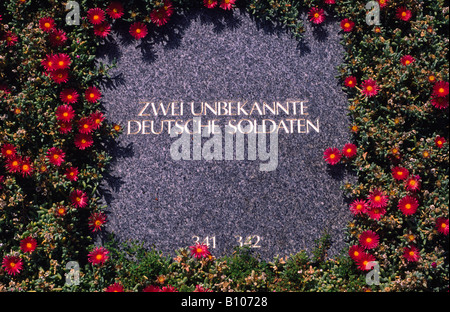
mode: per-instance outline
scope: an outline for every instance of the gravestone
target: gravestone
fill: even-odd
[[[247,245],[264,259],[272,259],[275,255],[288,256],[304,249],[311,251],[315,241],[327,231],[332,237],[331,255],[336,254],[344,245],[344,229],[350,218],[348,207],[340,187],[344,181],[352,180],[351,174],[338,166],[330,169],[323,159],[324,149],[333,146],[340,148],[350,140],[346,98],[337,79],[337,66],[342,62],[344,50],[340,43],[340,29],[337,21],[331,21],[318,28],[305,21],[306,32],[300,42],[280,27],[255,21],[248,13],[237,10],[230,12],[202,9],[174,15],[168,24],[159,28],[149,25],[149,35],[142,41],[134,41],[128,33],[129,24],[117,24],[113,34],[99,51],[98,60],[111,65],[116,60],[116,67],[110,70],[111,80],[102,86],[103,100],[108,120],[122,125],[124,132],[110,149],[114,159],[110,172],[103,185],[108,221],[106,231],[114,233],[119,240],[139,240],[149,247],[153,246],[167,254],[174,254],[174,250],[201,242],[207,242],[213,255],[218,256],[231,253],[234,246]],[[204,136],[186,134],[203,128]],[[265,150],[260,149],[263,136],[266,140]],[[227,137],[227,129],[235,134]],[[268,152],[272,159],[264,158]],[[268,144],[276,141],[277,146]]]

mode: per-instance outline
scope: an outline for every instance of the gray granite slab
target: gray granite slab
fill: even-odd
[[[108,221],[106,231],[115,233],[119,240],[136,239],[172,255],[175,249],[191,245],[198,238],[201,242],[208,237],[212,253],[217,256],[231,252],[233,246],[239,245],[240,238],[252,237],[253,250],[267,260],[276,255],[285,256],[303,249],[311,251],[315,241],[327,230],[332,237],[331,255],[337,253],[344,243],[344,228],[350,218],[346,201],[339,187],[345,181],[353,179],[341,166],[331,170],[323,160],[323,151],[330,146],[341,147],[350,140],[346,107],[347,100],[336,77],[336,68],[343,59],[343,48],[340,43],[339,23],[333,20],[318,29],[305,22],[306,32],[302,41],[297,41],[279,27],[255,22],[247,13],[237,10],[231,13],[214,10],[197,10],[174,15],[169,24],[158,29],[149,25],[150,34],[142,41],[133,41],[128,33],[129,24],[115,25],[115,31],[100,50],[98,60],[107,63],[117,60],[117,67],[110,71],[112,79],[102,85],[103,101],[109,122],[120,122],[126,129],[115,145],[110,146],[114,159],[110,173],[103,185],[104,200],[107,205]],[[142,107],[141,101],[167,102],[172,101],[211,101],[228,100],[269,101],[283,101],[289,99],[307,100],[307,118],[320,123],[320,132],[286,134],[280,131],[278,168],[274,171],[264,172],[259,170],[260,160],[223,161],[217,160],[173,160],[169,152],[171,143],[177,140],[166,133],[159,135],[127,135],[127,121],[148,119],[157,121],[165,118],[150,116],[145,118],[137,116]],[[238,119],[243,116],[205,116],[204,119],[217,118],[224,122],[232,118]],[[277,121],[290,116],[276,116]],[[193,118],[186,112],[183,119]],[[265,117],[255,117],[258,122]]]

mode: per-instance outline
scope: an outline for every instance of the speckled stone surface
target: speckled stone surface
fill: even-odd
[[[212,253],[217,256],[232,252],[232,247],[239,245],[239,238],[253,237],[253,250],[264,259],[271,259],[276,255],[287,256],[303,249],[311,251],[315,241],[327,230],[332,236],[330,255],[336,254],[344,244],[344,228],[350,218],[347,203],[340,188],[343,182],[353,179],[350,173],[339,167],[330,169],[322,158],[324,149],[331,146],[340,148],[349,140],[346,98],[336,78],[338,66],[343,57],[338,21],[330,22],[317,29],[307,22],[304,40],[300,43],[280,28],[255,22],[247,13],[237,10],[233,13],[213,10],[198,10],[192,12],[175,15],[169,24],[153,32],[156,27],[149,25],[150,35],[143,41],[135,41],[129,36],[127,24],[115,26],[116,31],[100,51],[98,61],[108,63],[117,58],[117,67],[110,71],[112,80],[102,85],[103,101],[109,122],[120,122],[126,128],[128,120],[136,119],[143,101],[210,101],[226,99],[231,100],[268,101],[292,99],[307,100],[309,118],[320,121],[320,133],[313,131],[307,134],[280,134],[278,167],[275,171],[265,172],[259,170],[259,160],[227,161],[211,160],[173,161],[169,152],[171,143],[175,140],[167,134],[155,135],[121,135],[116,145],[111,147],[114,158],[110,173],[103,185],[104,201],[108,206],[107,232],[114,232],[119,240],[136,239],[172,255],[175,249],[192,245],[198,235],[200,242],[208,236]]]

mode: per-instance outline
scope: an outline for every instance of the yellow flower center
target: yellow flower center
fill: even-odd
[[[86,142],[85,138],[84,140],[83,138],[81,141],[82,144],[85,144]]]
[[[444,91],[444,88],[439,88],[438,91],[438,93],[444,93],[445,89]]]
[[[371,86],[367,86],[366,89],[368,91],[372,91],[373,89],[373,87]]]
[[[97,254],[96,257],[97,260],[99,260],[103,259],[103,255],[99,254]]]
[[[354,256],[357,256],[355,257],[359,256],[359,252],[358,251],[354,251]]]
[[[99,15],[94,15],[93,18],[94,20],[98,20],[100,18]]]
[[[22,167],[22,168],[24,171],[28,171],[29,170],[29,166],[26,164],[25,163]]]
[[[344,25],[344,28],[349,28],[350,27],[350,23],[346,22]]]
[[[320,16],[320,14],[319,13],[315,13],[314,16],[314,18],[319,18]]]
[[[100,220],[96,220],[95,223],[96,226],[98,226],[102,225],[102,222]]]
[[[377,195],[376,195],[374,199],[374,201],[378,202],[381,201],[381,196]]]
[[[67,99],[71,100],[73,97],[70,93],[68,96],[67,94]]]
[[[409,254],[410,256],[414,256],[415,255],[414,251],[410,251]]]
[[[406,17],[407,13],[405,11],[401,13],[402,18],[403,17]]]
[[[54,153],[53,157],[55,160],[59,159],[59,155],[55,154]]]
[[[63,66],[65,64],[64,61],[59,61],[58,65],[59,63],[59,66]]]
[[[369,243],[372,241],[372,238],[368,237],[367,239],[366,237],[366,242]]]
[[[12,262],[10,264],[11,269],[12,267],[13,269],[16,265],[16,263]]]
[[[411,203],[410,205],[409,203],[405,205],[406,210],[407,209],[411,209]]]
[[[409,65],[411,63],[410,60],[406,60],[405,63],[407,65]]]
[[[81,200],[81,198],[80,197],[76,197],[75,200],[76,202],[80,202]]]
[[[142,33],[141,32],[141,28],[140,30],[139,28],[134,31],[138,34]]]
[[[50,28],[51,26],[52,25],[48,22],[47,21],[44,25],[45,28]]]
[[[26,246],[29,250],[30,249],[32,248],[32,244],[31,243],[27,243]]]

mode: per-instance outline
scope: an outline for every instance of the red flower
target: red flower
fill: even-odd
[[[386,209],[383,207],[371,207],[367,209],[366,212],[371,219],[378,220],[386,213]]]
[[[95,126],[91,118],[89,117],[84,117],[80,119],[78,123],[78,128],[79,132],[83,134],[87,134],[91,133],[94,129]]]
[[[234,3],[235,5],[236,0],[222,0],[220,4],[220,8],[224,9],[225,10],[232,10],[233,8]]]
[[[365,80],[362,84],[362,88],[361,92],[368,97],[370,97],[375,96],[378,92],[379,88],[375,81],[371,79],[367,79],[369,80]]]
[[[99,8],[92,8],[87,11],[87,17],[90,23],[94,25],[97,25],[101,23],[105,20],[105,14],[103,10]]]
[[[353,30],[355,23],[347,18],[345,18],[345,19],[341,21],[340,25],[343,31],[345,32],[349,32]]]
[[[70,199],[72,203],[75,207],[81,208],[86,207],[88,203],[88,199],[86,193],[80,190],[74,190],[70,195]]]
[[[210,255],[210,253],[206,244],[200,244],[198,243],[193,246],[191,246],[189,247],[191,251],[191,255],[196,258],[204,258]]]
[[[54,165],[59,166],[64,162],[65,153],[60,149],[55,147],[51,147],[47,152],[47,158],[49,159],[50,163]]]
[[[335,0],[324,0],[324,3],[327,4],[335,4]]]
[[[2,266],[6,272],[10,275],[14,275],[18,273],[19,273],[23,266],[23,263],[20,257],[12,255],[8,255],[4,257],[2,262]]]
[[[98,112],[94,112],[96,113],[93,113],[89,116],[92,121],[94,126],[94,130],[98,129],[101,125],[105,118],[103,114],[104,113]]]
[[[101,24],[95,25],[94,26],[94,34],[99,37],[104,38],[111,32],[111,27],[109,23],[107,22],[102,22]]]
[[[147,26],[144,24],[140,22],[136,22],[132,24],[129,31],[132,36],[137,40],[144,38],[147,34],[148,33]]]
[[[60,53],[52,56],[53,62],[55,64],[55,68],[58,69],[66,69],[70,67],[71,61],[70,57],[66,54],[64,53]]]
[[[398,204],[398,208],[402,211],[404,215],[411,215],[415,213],[416,212],[419,205],[417,199],[411,196],[405,196],[400,200]]]
[[[71,105],[67,105],[63,104],[65,105],[60,105],[56,110],[56,117],[58,121],[67,122],[69,122],[74,118],[75,114],[75,113]]]
[[[217,0],[203,0],[204,6],[210,9],[214,8],[218,4]]]
[[[67,211],[66,207],[61,205],[62,206],[58,206],[55,212],[55,213],[57,217],[61,217],[65,216]]]
[[[382,8],[386,6],[388,4],[389,0],[378,0],[378,1],[380,8]]]
[[[404,180],[408,178],[409,177],[409,173],[407,169],[405,168],[399,167],[396,167],[392,168],[392,173],[393,177],[397,180]]]
[[[108,255],[109,251],[106,248],[102,247],[95,247],[88,255],[88,261],[93,264],[103,264],[107,261],[109,257]]]
[[[39,20],[39,26],[42,31],[50,33],[55,29],[55,23],[53,18],[48,17],[44,17]]]
[[[372,269],[372,267],[369,263],[375,261],[375,257],[370,254],[364,253],[363,253],[360,259],[357,261],[358,269],[363,271],[367,271]]]
[[[448,107],[449,107],[449,100],[448,96],[444,97],[434,96],[431,100],[431,104],[435,107],[439,109],[444,109]]]
[[[147,286],[143,289],[143,292],[159,292],[162,290],[159,287],[151,285]]]
[[[337,164],[340,160],[342,156],[341,152],[336,148],[332,147],[334,148],[328,148],[325,150],[323,158],[325,159],[325,161],[331,165],[333,165]]]
[[[60,93],[60,97],[61,101],[67,104],[72,104],[77,102],[78,100],[79,95],[76,90],[72,89],[65,89]]]
[[[412,12],[409,10],[402,6],[402,7],[397,8],[396,13],[396,17],[401,20],[404,21],[409,21],[412,16]]]
[[[369,194],[368,199],[369,205],[373,208],[383,208],[387,206],[389,201],[388,196],[385,195],[384,192],[381,191],[377,189],[374,190],[374,191]]]
[[[9,46],[14,46],[17,42],[18,40],[18,36],[14,34],[14,33],[10,31],[6,31],[3,36],[3,40],[5,40],[8,47]]]
[[[354,216],[366,212],[368,208],[368,205],[366,201],[364,200],[354,200],[350,205],[350,210]]]
[[[357,245],[352,245],[354,246],[351,246],[348,253],[351,259],[355,260],[353,261],[357,261],[361,260],[361,259],[365,253],[363,248],[361,246]]]
[[[402,65],[407,66],[416,61],[415,60],[411,55],[404,55],[406,56],[401,57],[400,61]]]
[[[123,286],[119,283],[115,283],[107,287],[105,291],[108,292],[124,292],[124,290]]]
[[[418,249],[414,246],[409,246],[411,247],[406,247],[405,246],[403,255],[406,260],[412,262],[417,262],[420,258],[420,253]]]
[[[23,177],[32,175],[33,169],[30,159],[28,157],[24,157],[26,158],[23,158],[20,165],[20,169]]]
[[[205,288],[200,285],[196,285],[195,288],[194,292],[213,292],[213,291],[207,288]]]
[[[438,81],[440,82],[436,82],[433,87],[433,92],[432,94],[437,97],[444,97],[448,95],[449,93],[449,83],[444,81]]]
[[[71,167],[67,169],[65,173],[66,178],[70,180],[71,181],[77,181],[78,179],[78,168],[76,167]]]
[[[411,177],[405,182],[406,188],[409,191],[415,192],[419,190],[420,188],[420,176],[418,175],[414,175],[416,176]]]
[[[435,139],[435,144],[438,148],[442,148],[446,142],[446,139],[444,137],[438,136]]]
[[[314,8],[311,8],[308,15],[309,15],[309,19],[312,23],[316,24],[320,24],[325,20],[325,16],[324,11],[322,8],[312,7]]]
[[[71,122],[59,121],[58,124],[59,128],[58,129],[61,134],[65,134],[69,133],[72,129],[72,125]]]
[[[26,238],[22,240],[21,239],[20,246],[21,250],[26,253],[31,253],[35,250],[37,245],[37,241],[33,238],[30,236]]]
[[[440,217],[436,219],[436,228],[438,232],[442,234],[447,235],[449,234],[449,219],[447,218]]]
[[[41,61],[41,65],[45,68],[46,71],[53,71],[57,69],[56,63],[55,62],[54,55],[49,55],[47,54],[45,59]]]
[[[6,166],[7,170],[11,173],[15,173],[20,171],[21,164],[21,160],[18,156],[14,156],[12,157],[7,159]]]
[[[379,240],[379,236],[374,232],[370,230],[367,230],[362,233],[359,238],[359,242],[362,247],[366,249],[372,249],[378,246]]]
[[[93,232],[95,232],[101,228],[106,221],[106,215],[105,215],[102,213],[92,213],[90,217],[89,216],[89,220],[88,224],[92,231]]]
[[[348,158],[351,158],[355,156],[357,152],[357,146],[351,143],[346,143],[348,144],[345,144],[343,149],[342,152],[343,155]]]
[[[15,146],[11,144],[7,143],[3,144],[1,151],[2,156],[8,159],[13,157],[17,156],[17,152]]]
[[[164,8],[160,8],[158,9],[154,9],[150,14],[151,21],[157,25],[157,26],[161,26],[167,23],[169,19],[169,16],[167,12]]]
[[[345,79],[344,84],[347,87],[354,88],[356,85],[357,81],[355,77],[354,76],[350,76]]]
[[[101,93],[99,89],[97,87],[91,86],[93,87],[89,87],[85,92],[85,98],[88,102],[93,103],[95,103],[101,97]]]
[[[76,146],[77,147],[81,150],[83,150],[93,145],[93,140],[92,135],[79,133],[75,137],[74,142]]]
[[[112,19],[116,19],[121,18],[124,14],[124,9],[121,3],[116,1],[110,3],[106,10],[106,12]]]
[[[170,285],[162,287],[161,292],[178,292],[178,290],[174,287]]]
[[[54,47],[58,47],[64,45],[64,44],[68,38],[67,37],[65,32],[64,31],[55,29],[55,30],[52,31],[49,36],[50,44]]]
[[[57,69],[57,70],[50,72],[50,76],[54,82],[58,84],[65,83],[69,80],[69,74],[67,70],[65,69]]]

